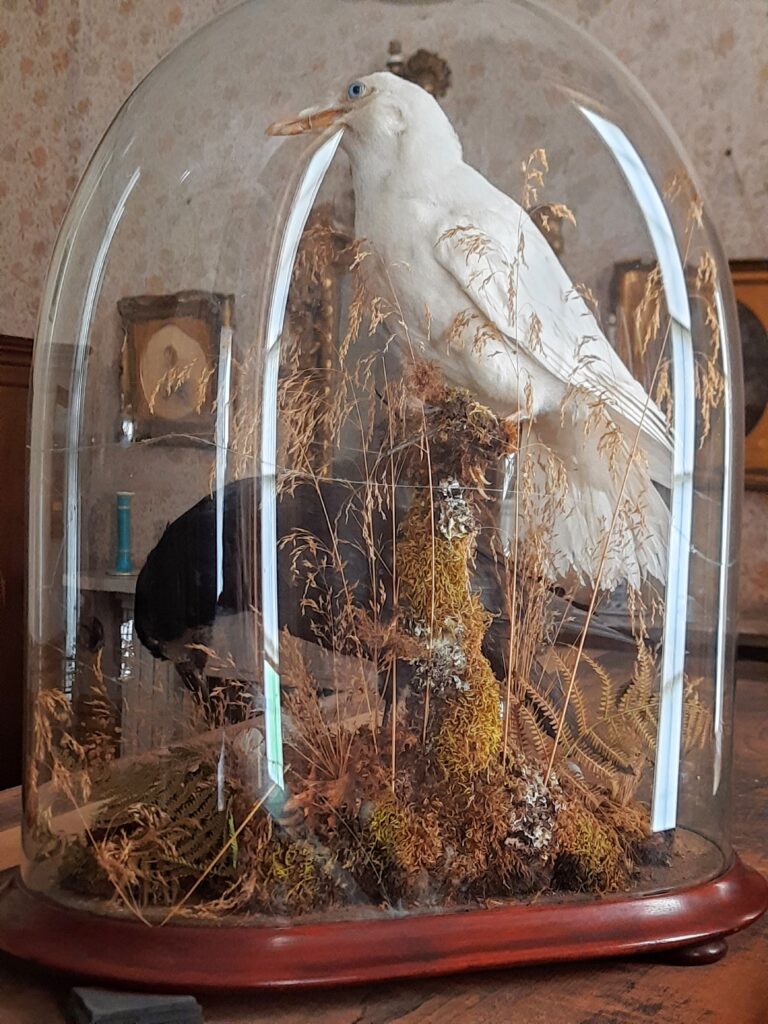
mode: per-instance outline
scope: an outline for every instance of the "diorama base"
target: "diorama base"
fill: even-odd
[[[662,953],[658,958],[661,962],[674,966],[700,966],[712,964],[723,958],[727,952],[728,947],[725,939],[721,938],[670,950],[666,954]]]
[[[768,908],[768,882],[737,858],[720,877],[689,887],[651,895],[562,900],[433,914],[290,925],[282,927],[217,926],[194,924],[149,927],[141,922],[89,913],[63,906],[26,889],[15,870],[0,880],[0,950],[85,980],[103,980],[156,991],[202,991],[342,984],[556,961],[645,955],[685,964],[710,963],[725,953],[724,936],[748,926]]]

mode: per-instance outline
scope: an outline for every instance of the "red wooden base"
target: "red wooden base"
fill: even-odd
[[[761,875],[736,860],[720,877],[700,885],[656,895],[550,902],[447,913],[273,927],[178,925],[149,927],[141,923],[75,911],[26,890],[15,874],[0,883],[0,949],[84,980],[103,980],[156,990],[190,991],[339,984],[546,962],[643,954],[661,955],[700,947],[712,956],[725,951],[721,938],[748,925],[768,908],[768,885]]]
[[[682,966],[702,966],[714,963],[723,958],[727,952],[727,943],[723,937],[684,947],[670,950],[666,953],[662,953],[658,959],[669,965]]]

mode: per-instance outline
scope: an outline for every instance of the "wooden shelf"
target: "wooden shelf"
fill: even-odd
[[[80,588],[87,591],[123,594],[131,594],[135,593],[137,577],[138,573],[128,574],[96,573],[92,574],[80,574]]]

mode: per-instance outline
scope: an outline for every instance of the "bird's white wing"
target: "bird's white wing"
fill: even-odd
[[[495,328],[566,385],[580,387],[603,401],[619,419],[640,429],[647,449],[652,440],[651,473],[660,482],[669,482],[671,445],[665,417],[607,341],[586,301],[576,289],[541,232],[522,208],[493,189],[504,201],[503,209],[457,213],[440,225],[435,243],[436,257],[464,291],[470,301]]]

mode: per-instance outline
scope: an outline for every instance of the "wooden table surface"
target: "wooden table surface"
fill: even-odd
[[[753,927],[729,940],[729,954],[719,963],[705,967],[674,967],[648,962],[612,961],[488,972],[444,978],[305,993],[201,998],[208,1024],[247,1024],[264,1021],[282,1024],[474,1024],[686,1024],[768,1024],[768,915]],[[764,678],[741,678],[737,692],[733,828],[735,845],[746,862],[768,874],[768,686]],[[64,1020],[59,1007],[67,984],[0,954],[0,1024],[61,1024]],[[0,833],[18,819],[18,792],[0,796]]]

